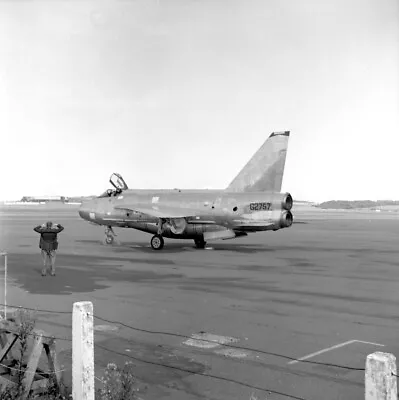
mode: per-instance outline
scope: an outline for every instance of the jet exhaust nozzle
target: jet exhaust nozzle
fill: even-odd
[[[282,208],[285,210],[290,211],[292,209],[293,205],[293,199],[290,193],[286,193],[283,199],[282,204]]]
[[[292,215],[291,211],[285,211],[283,212],[282,212],[280,220],[280,226],[283,228],[287,228],[291,226],[293,222],[293,213]]]

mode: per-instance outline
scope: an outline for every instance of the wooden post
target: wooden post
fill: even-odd
[[[376,352],[367,356],[365,376],[365,400],[397,400],[397,388],[396,365],[396,358],[394,355],[389,353]]]
[[[23,388],[23,393],[22,398],[27,399],[29,395],[37,368],[43,348],[43,336],[44,332],[40,331],[36,331],[34,336],[34,340],[33,347],[24,375],[22,382]]]
[[[76,302],[73,304],[72,337],[73,342],[72,345],[72,396],[74,400],[95,400],[94,371],[94,341],[93,318],[93,304],[87,301],[85,302]]]

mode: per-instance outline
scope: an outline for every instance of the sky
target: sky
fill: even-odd
[[[0,137],[1,141],[0,200],[16,200],[24,196],[55,195],[74,196],[99,194],[110,187],[109,178],[113,172],[121,173],[130,188],[201,188],[224,189],[273,131],[291,130],[282,190],[290,192],[295,199],[321,202],[334,199],[399,199],[399,156],[399,3],[395,0],[211,0],[16,1],[0,1]]]

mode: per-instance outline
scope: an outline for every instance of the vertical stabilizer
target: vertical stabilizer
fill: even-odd
[[[283,131],[281,132],[274,132],[269,136],[265,142],[229,185],[225,190],[231,192],[258,192],[267,191],[280,192],[282,184],[290,131]]]

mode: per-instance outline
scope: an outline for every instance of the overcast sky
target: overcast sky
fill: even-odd
[[[61,1],[0,1],[0,71],[1,199],[18,199],[25,195],[97,195],[109,187],[109,176],[118,171],[132,188],[225,188],[272,131],[291,130],[283,189],[297,199],[319,201],[334,199],[399,199],[399,16],[397,0],[165,0]]]

